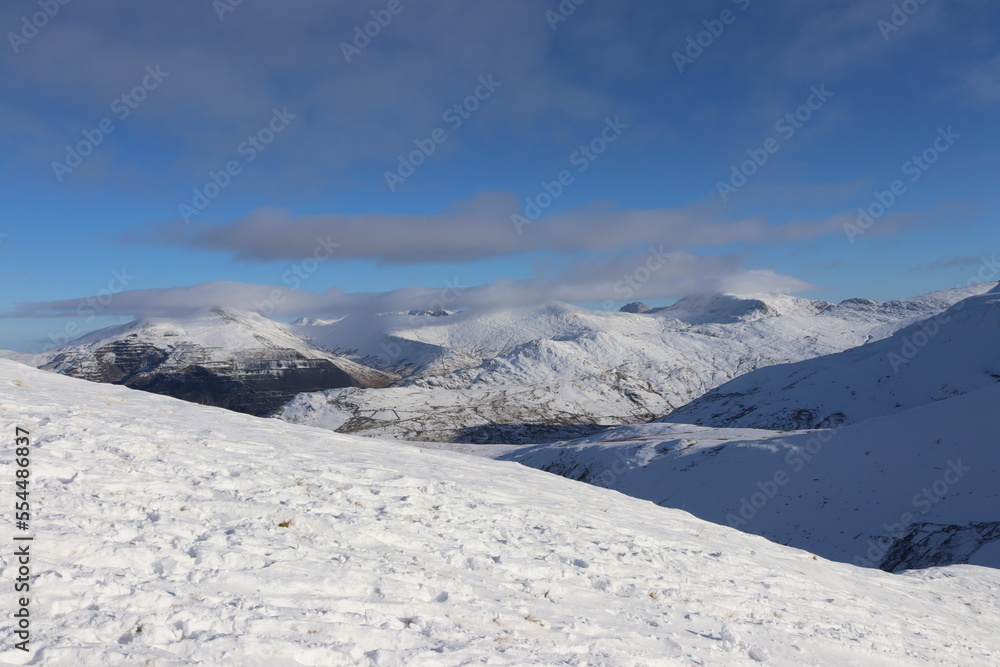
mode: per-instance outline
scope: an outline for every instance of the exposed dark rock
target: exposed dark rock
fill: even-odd
[[[49,370],[59,370],[67,375],[92,381],[119,384],[196,403],[215,406],[256,415],[265,415],[286,403],[298,393],[328,389],[367,386],[327,359],[310,359],[293,350],[268,348],[255,355],[236,355],[232,361],[222,362],[207,360],[182,366],[172,364],[171,351],[151,346],[134,335],[95,349],[89,363],[78,363],[62,368],[69,360],[66,355],[58,355],[42,368]]]
[[[926,523],[914,524],[906,535],[896,541],[888,551],[879,566],[884,571],[891,572],[957,564],[967,564],[975,553],[984,546],[1000,539],[1000,520],[989,522],[976,522],[963,525],[949,525]]]

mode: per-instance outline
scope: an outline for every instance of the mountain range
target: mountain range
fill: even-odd
[[[717,426],[776,429],[820,428],[854,423],[868,418],[899,413],[910,409],[991,386],[1000,381],[1000,288],[993,288],[990,292],[964,299],[945,311],[904,328],[887,338],[835,354],[764,369],[739,377],[711,391],[663,418],[672,422]]]
[[[497,311],[425,312],[349,316],[335,320],[305,318],[291,325],[275,322],[254,314],[223,307],[175,320],[146,319],[96,332],[39,356],[7,354],[30,365],[96,381],[111,382],[208,404],[356,434],[438,442],[531,443],[582,437],[612,426],[640,423],[663,417],[729,381],[759,368],[821,357],[880,340],[992,288],[992,284],[952,289],[913,298],[883,302],[853,299],[836,304],[773,294],[750,296],[722,294],[686,297],[670,307],[633,313],[591,310],[559,303]]]
[[[1000,568],[1000,494],[994,481],[1000,476],[1000,411],[1000,286],[968,298],[937,315],[904,328],[888,337],[847,351],[790,364],[770,366],[743,375],[653,423],[618,428],[568,442],[528,446],[505,454],[504,458],[689,512],[710,521],[726,524],[836,560],[892,571],[968,562]]]

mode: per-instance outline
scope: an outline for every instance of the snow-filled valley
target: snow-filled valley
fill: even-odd
[[[1000,431],[1000,384],[995,386],[889,417],[873,419],[837,429],[784,432],[660,423],[622,427],[575,441],[522,447],[507,454],[504,458],[655,502],[665,507],[682,508],[703,519],[735,527],[839,561],[892,570],[958,563],[971,563],[1000,568],[1000,453],[995,435]]]
[[[89,383],[0,359],[0,422],[12,440],[17,426],[31,432],[32,631],[37,653],[8,650],[0,658],[8,664],[81,665],[462,665],[990,665],[1000,661],[1000,640],[995,631],[1000,605],[1000,570],[963,565],[893,574],[834,562],[635,498],[516,465],[390,441],[372,440],[195,405],[114,385]],[[6,581],[16,565],[10,547],[0,556]],[[14,619],[5,615],[2,632],[10,637]],[[12,470],[10,447],[4,449],[5,469]]]

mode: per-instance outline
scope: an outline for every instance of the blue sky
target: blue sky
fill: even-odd
[[[449,308],[499,306],[557,299],[606,309],[637,298],[658,305],[695,291],[783,291],[833,301],[849,297],[896,298],[1000,276],[992,259],[998,248],[996,167],[1000,162],[1000,8],[986,1],[929,2],[748,0],[688,3],[517,0],[459,5],[431,1],[246,3],[37,0],[2,4],[0,122],[3,217],[0,221],[0,348],[37,351],[78,333],[139,316],[170,315],[219,303],[259,310],[278,318],[427,307],[446,295]],[[858,207],[880,213],[879,197],[889,203],[865,230],[857,226]]]

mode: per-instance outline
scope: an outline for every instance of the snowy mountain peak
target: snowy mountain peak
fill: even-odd
[[[407,312],[407,315],[425,317],[444,317],[452,314],[450,311],[439,309],[430,310],[426,309],[414,309]]]
[[[227,307],[215,307],[177,318],[147,318],[98,331],[37,357],[40,368],[94,381],[114,383],[197,402],[255,414],[266,414],[281,406],[298,393],[345,387],[384,387],[396,377],[312,346],[291,331],[289,326],[272,321],[255,313]]]
[[[313,327],[327,326],[338,322],[344,319],[343,317],[339,318],[327,319],[311,317],[301,317],[292,322],[292,326]]]
[[[651,310],[647,304],[643,302],[632,302],[620,308],[620,312],[627,313],[638,314],[645,313]]]
[[[65,350],[73,350],[84,347],[89,349],[129,338],[140,338],[148,344],[160,344],[172,348],[182,345],[197,345],[204,348],[222,350],[223,357],[235,351],[255,350],[264,347],[286,347],[303,350],[307,347],[303,341],[289,332],[284,325],[268,319],[256,313],[235,308],[218,306],[193,312],[188,315],[168,318],[156,317],[140,318],[132,322],[95,331],[50,352],[48,356],[54,356]]]
[[[726,324],[751,321],[784,315],[789,316],[811,316],[819,313],[832,305],[823,301],[814,301],[776,293],[760,295],[744,295],[725,293],[686,296],[665,309],[657,310],[658,314],[676,319],[691,324],[705,324],[709,323]]]
[[[943,312],[905,326],[889,337],[841,352],[791,364],[758,369],[720,386],[665,417],[664,421],[712,426],[779,429],[821,428],[899,413],[926,404],[970,393],[996,384],[1000,377],[1000,291],[996,289],[962,300]]]

